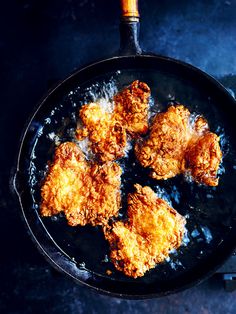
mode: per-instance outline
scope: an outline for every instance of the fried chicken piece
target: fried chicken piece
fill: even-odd
[[[136,156],[142,166],[152,169],[151,176],[156,179],[168,179],[187,171],[192,174],[193,179],[199,183],[203,183],[207,185],[214,186],[218,185],[217,172],[221,161],[222,155],[219,143],[219,137],[215,134],[210,132],[207,121],[202,117],[197,117],[191,126],[190,119],[190,113],[188,109],[181,105],[176,106],[170,106],[166,112],[157,114],[154,119],[153,123],[151,127],[149,137],[141,143],[138,143],[135,147]]]
[[[150,94],[150,89],[146,83],[135,80],[129,87],[124,89],[120,92],[114,96],[115,107],[114,112],[115,120],[120,122],[123,126],[124,125],[128,133],[134,137],[139,134],[145,134],[148,129],[148,105]]]
[[[128,276],[135,278],[143,276],[145,272],[155,267],[156,264],[163,262],[168,257],[171,250],[176,249],[181,245],[185,230],[186,220],[172,208],[163,200],[157,197],[153,190],[149,187],[142,187],[136,183],[136,192],[128,195],[128,219],[126,223],[119,221],[114,223],[110,230],[108,227],[104,228],[105,238],[109,241],[111,250],[110,256],[115,266],[118,270],[122,271]]]
[[[102,165],[87,162],[81,150],[77,147],[75,143],[67,142],[62,144],[56,149],[53,163],[51,164],[50,169],[44,182],[41,189],[41,196],[42,200],[40,210],[41,216],[53,216],[63,211],[68,221],[68,224],[72,226],[81,225],[83,226],[87,224],[96,225],[106,224],[109,218],[113,216],[117,216],[120,206],[120,183],[121,169],[119,165],[115,163],[106,163]]]
[[[189,145],[188,150],[186,154],[186,168],[190,170],[191,174],[195,181],[199,183],[203,183],[210,186],[217,186],[219,180],[217,177],[217,172],[222,158],[222,154],[219,143],[219,137],[215,134],[211,132],[207,132],[207,133],[203,135],[196,141]]]
[[[101,162],[111,161],[124,156],[127,142],[127,132],[132,137],[138,134],[142,134],[146,132],[148,127],[148,102],[150,94],[150,89],[146,84],[135,80],[130,86],[114,96],[114,108],[113,112],[108,112],[98,103],[92,103],[82,106],[80,113],[80,117],[84,128],[78,128],[76,132],[76,136],[78,140],[82,140],[84,137],[88,137],[91,143],[91,148]]]
[[[166,112],[157,114],[150,129],[150,134],[147,140],[141,143],[136,145],[135,149],[137,158],[142,166],[151,168],[152,171],[151,176],[156,179],[167,179],[175,176],[183,172],[185,168],[185,162],[184,158],[190,136],[189,120],[190,114],[189,110],[181,105],[175,106],[170,106]]]
[[[80,117],[85,127],[82,129],[77,129],[77,139],[81,140],[88,135],[91,142],[91,149],[96,155],[99,160],[103,162],[107,161],[111,161],[121,157],[124,155],[124,149],[126,145],[127,141],[126,131],[124,127],[118,122],[112,118],[112,114],[104,111],[100,105],[96,103],[92,103],[83,106],[80,111]]]

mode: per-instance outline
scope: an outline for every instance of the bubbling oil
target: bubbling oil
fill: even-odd
[[[83,127],[82,123],[79,118],[79,109],[82,105],[94,102],[98,103],[105,112],[112,113],[114,109],[114,104],[113,97],[118,91],[116,79],[112,78],[110,80],[102,83],[96,83],[84,89],[78,87],[68,93],[66,97],[66,103],[69,109],[65,115],[61,117],[60,111],[64,108],[64,103],[59,103],[55,107],[38,127],[33,147],[30,155],[29,178],[29,183],[35,208],[39,208],[40,200],[35,198],[36,192],[39,188],[42,181],[46,176],[50,166],[45,162],[44,167],[39,171],[37,165],[37,155],[36,151],[41,137],[44,135],[54,148],[66,141],[74,141],[82,151],[88,161],[94,161],[95,157],[91,149],[91,146],[88,137],[80,141],[76,138],[76,127]],[[143,175],[139,175],[140,167],[135,159],[130,158],[133,152],[134,141],[128,137],[127,145],[125,148],[125,156],[117,161],[120,165],[123,172],[121,189],[122,195],[122,199],[127,200],[127,195],[131,190],[126,188],[139,182],[145,185],[145,180],[139,178]],[[191,210],[184,215],[187,222],[182,243],[182,247],[187,246],[196,241],[208,244],[213,240],[213,236],[209,227],[203,224],[199,224],[189,230],[188,221],[194,220]],[[158,197],[164,199],[170,206],[181,205],[181,199],[182,195],[178,186],[171,183],[167,188],[157,181],[153,182],[150,178],[146,178],[146,184],[152,183],[152,187]],[[155,98],[151,96],[149,103],[149,112],[148,117],[150,125],[154,116],[164,108]],[[185,268],[183,264],[178,258],[178,254],[179,250],[172,250],[166,261],[172,269]],[[220,144],[223,152],[223,156],[228,153],[229,147],[228,140],[225,134],[224,129],[219,127],[216,132],[220,137]],[[192,112],[189,121],[191,129],[194,123],[200,115]],[[195,184],[189,172],[185,172],[185,181],[190,184]],[[214,198],[214,189],[211,189],[212,193],[208,191],[207,198]],[[218,174],[223,174],[225,170],[222,162]],[[170,105],[175,100],[175,96],[169,95]],[[122,208],[118,219],[124,219]],[[103,262],[108,262],[109,260],[106,254]],[[129,175],[133,171],[132,180],[130,180]],[[53,221],[61,218],[51,217]],[[128,176],[123,175],[128,172]],[[202,250],[199,254],[203,254]]]

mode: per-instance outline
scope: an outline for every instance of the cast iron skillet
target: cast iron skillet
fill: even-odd
[[[121,55],[95,63],[77,71],[62,82],[44,98],[32,115],[23,133],[14,180],[14,187],[20,202],[22,213],[32,238],[43,255],[53,266],[78,282],[109,295],[130,298],[147,298],[161,296],[179,291],[198,283],[212,274],[226,259],[232,252],[236,245],[236,196],[235,187],[236,181],[235,158],[236,144],[235,140],[236,130],[236,102],[223,86],[209,75],[190,65],[170,58],[148,54],[142,54],[138,41],[139,18],[136,1],[121,1],[123,10],[121,25]],[[134,183],[148,185],[162,193],[163,197],[168,196],[174,208],[187,217],[188,234],[183,245],[178,251],[171,254],[170,260],[158,266],[139,279],[132,279],[115,270],[107,257],[110,251],[99,227],[69,227],[63,217],[51,218],[41,218],[38,213],[40,198],[40,182],[43,178],[46,164],[53,156],[55,144],[51,139],[60,134],[64,140],[70,139],[70,130],[75,128],[75,113],[83,102],[85,95],[89,98],[87,88],[92,86],[96,90],[113,80],[119,89],[137,79],[145,82],[151,87],[154,104],[153,110],[164,110],[170,101],[183,103],[192,111],[203,114],[208,120],[211,130],[221,135],[221,143],[224,153],[219,186],[214,188],[199,185],[189,182],[181,176],[165,181],[155,181],[150,179],[145,171],[135,161],[132,150],[121,162],[125,169],[122,179],[123,183],[124,202],[123,213],[125,213],[125,200],[128,192],[132,191]],[[112,271],[111,276],[106,273],[107,269]]]

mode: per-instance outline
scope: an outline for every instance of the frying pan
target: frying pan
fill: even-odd
[[[142,53],[138,40],[139,28],[139,15],[136,0],[121,0],[122,16],[120,27],[121,42],[120,55],[91,64],[75,72],[47,94],[34,111],[29,120],[22,136],[13,183],[29,233],[38,248],[51,265],[77,282],[93,288],[100,292],[115,296],[130,298],[148,298],[161,296],[176,292],[198,283],[209,276],[230,256],[236,245],[236,195],[235,191],[236,177],[235,155],[236,149],[235,137],[236,133],[236,101],[219,82],[202,71],[186,63],[166,57]],[[40,197],[40,185],[45,173],[47,161],[52,158],[55,147],[55,139],[59,134],[62,141],[70,140],[70,131],[75,128],[77,111],[81,105],[91,97],[91,88],[101,96],[100,86],[110,86],[113,81],[119,90],[136,79],[146,82],[152,90],[153,111],[164,110],[170,102],[177,102],[185,105],[193,112],[202,114],[208,119],[211,130],[220,135],[224,157],[220,172],[219,187],[209,187],[198,185],[180,176],[164,181],[157,181],[150,179],[145,171],[137,164],[132,149],[129,156],[120,161],[125,170],[122,179],[122,188],[124,203],[120,215],[125,215],[125,200],[128,192],[132,191],[134,182],[150,186],[157,192],[168,199],[176,210],[187,218],[187,234],[183,244],[177,251],[170,254],[170,259],[148,272],[143,278],[132,279],[115,270],[109,259],[109,248],[99,227],[69,227],[63,217],[41,218],[38,212]],[[106,274],[109,268],[111,275]]]

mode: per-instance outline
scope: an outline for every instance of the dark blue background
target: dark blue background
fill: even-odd
[[[85,64],[114,54],[119,48],[119,0],[113,0],[26,0],[1,1],[0,12],[0,96],[1,111],[0,118],[0,239],[1,243],[0,266],[0,313],[146,313],[235,313],[236,305],[236,293],[225,293],[221,279],[215,277],[205,283],[179,294],[155,300],[139,301],[123,300],[101,296],[86,288],[78,286],[53,270],[40,255],[32,243],[20,218],[18,206],[10,195],[9,179],[17,149],[22,128],[31,110],[51,85],[57,81],[66,77],[69,73]],[[140,0],[140,10],[142,18],[140,41],[145,50],[184,60],[206,71],[221,80],[226,87],[236,92],[236,1],[188,0],[172,1]]]

